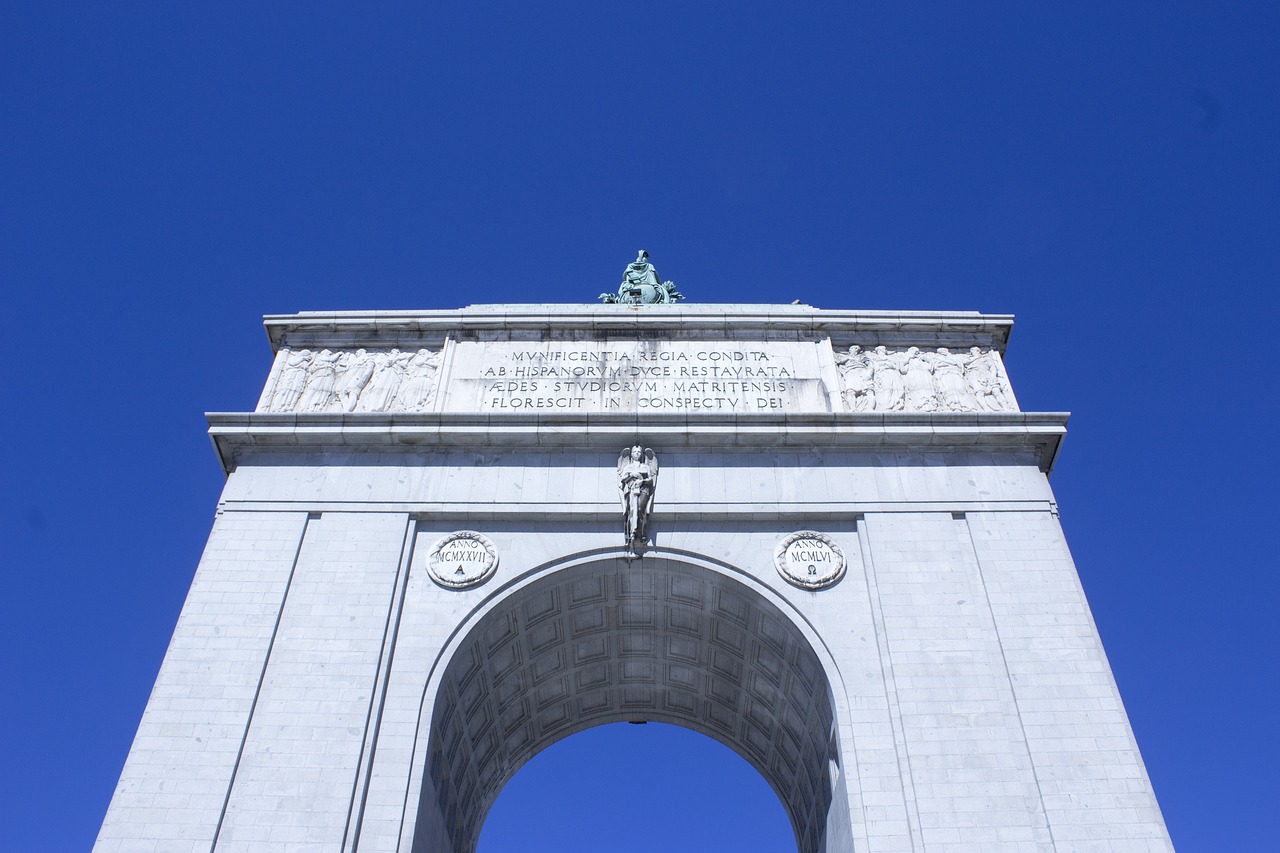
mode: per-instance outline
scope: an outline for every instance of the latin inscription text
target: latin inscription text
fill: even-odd
[[[798,408],[827,410],[825,395],[819,386],[816,404],[797,405],[799,397],[820,383],[815,362],[799,369],[792,353],[743,346],[689,342],[666,342],[622,347],[603,344],[597,349],[579,344],[564,344],[543,350],[511,345],[496,348],[491,342],[453,378],[474,387],[479,410],[496,412],[543,411],[654,411],[742,413],[780,411]]]

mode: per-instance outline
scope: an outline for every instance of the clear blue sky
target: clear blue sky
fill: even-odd
[[[1278,774],[1278,605],[1275,321],[1280,302],[1280,7],[1273,2],[684,4],[528,3],[40,3],[0,7],[0,277],[5,308],[0,432],[7,457],[0,495],[0,767],[0,851],[84,851],[95,836],[207,534],[222,481],[201,413],[251,409],[270,365],[260,314],[308,309],[449,308],[477,302],[586,301],[613,287],[640,246],[692,301],[803,301],[822,308],[973,309],[1018,315],[1006,363],[1024,409],[1075,413],[1053,482],[1072,549],[1175,844],[1182,851],[1274,851]],[[513,810],[539,793],[582,818],[574,837],[599,852],[598,820],[659,829],[683,817],[636,798],[629,817],[579,798],[612,793],[589,768],[605,762],[658,796],[668,789],[659,770],[694,753],[714,779],[692,783],[707,807],[688,818],[736,825],[765,811],[750,772],[721,771],[716,749],[652,726],[588,733],[542,755],[508,789]],[[734,851],[782,849],[763,832]]]

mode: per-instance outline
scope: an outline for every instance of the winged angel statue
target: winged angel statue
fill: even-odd
[[[621,503],[624,513],[625,546],[633,548],[642,547],[647,540],[647,524],[653,501],[659,468],[657,457],[652,449],[636,445],[623,449],[617,461],[617,471]]]

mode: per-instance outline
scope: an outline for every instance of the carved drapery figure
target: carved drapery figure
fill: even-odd
[[[844,385],[843,396],[847,409],[854,412],[869,411],[876,408],[876,400],[874,378],[874,368],[869,356],[859,345],[851,345],[847,353],[836,353],[836,360]]]
[[[308,348],[291,352],[287,357],[278,378],[268,407],[269,411],[292,411],[297,404],[305,387],[313,353]]]
[[[882,345],[876,347],[874,360],[875,408],[879,411],[897,411],[905,408],[905,387],[900,355],[888,353],[886,347]]]
[[[934,362],[934,377],[938,400],[942,408],[949,411],[970,412],[977,410],[977,405],[964,377],[964,365],[960,358],[951,354],[946,347],[939,347]]]
[[[918,348],[913,346],[906,351],[902,372],[904,376],[906,395],[906,408],[911,411],[922,411],[927,412],[936,411],[938,407],[934,387],[933,368],[932,361],[927,354],[922,353]]]
[[[345,355],[340,364],[343,368],[335,387],[340,408],[346,412],[353,412],[361,393],[371,378],[376,365],[375,357],[369,354],[362,348],[351,354]]]
[[[624,517],[624,546],[631,548],[642,547],[648,539],[647,527],[653,501],[658,473],[658,462],[653,449],[635,445],[623,449],[617,461],[618,484]]]
[[[352,351],[310,350],[282,351],[282,363],[269,397],[259,409],[274,412],[425,412],[437,395],[437,381],[442,352],[422,348],[413,353],[392,349],[385,352],[370,352],[362,347]]]
[[[338,364],[341,354],[325,349],[315,355],[311,363],[306,385],[297,409],[305,412],[325,412],[333,398]]]
[[[388,353],[380,355],[373,375],[360,397],[357,406],[358,410],[364,412],[383,412],[389,410],[401,383],[410,355],[393,348]]]
[[[970,348],[970,356],[965,366],[966,383],[973,394],[980,409],[987,411],[1004,411],[1013,409],[1005,395],[993,352],[984,352],[977,346]]]
[[[406,366],[406,377],[396,396],[394,409],[409,412],[425,411],[434,394],[440,353],[431,353],[428,349],[419,349]]]
[[[868,352],[858,345],[851,345],[847,352],[835,351],[833,355],[841,380],[841,391],[845,409],[852,412],[877,411],[944,412],[1010,411],[1016,410],[995,351],[973,346],[968,354],[953,353],[946,347],[938,347],[936,352],[926,352],[914,346],[899,352],[890,352],[883,344]]]

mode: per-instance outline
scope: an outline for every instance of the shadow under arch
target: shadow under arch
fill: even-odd
[[[737,752],[770,783],[792,822],[799,853],[844,850],[852,836],[840,757],[833,682],[799,621],[788,616],[766,591],[705,557],[653,549],[641,561],[621,552],[580,555],[550,564],[498,591],[462,626],[442,654],[426,692],[435,697],[426,724],[425,753],[411,853],[473,853],[484,819],[503,787],[534,754],[569,735],[604,723],[642,720],[677,724],[711,737]]]

